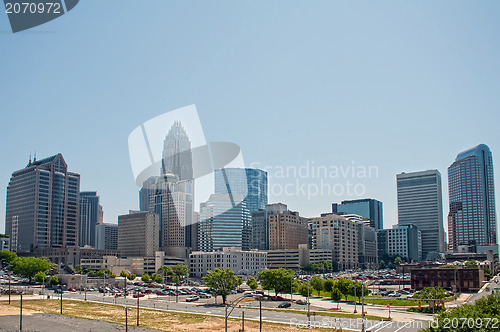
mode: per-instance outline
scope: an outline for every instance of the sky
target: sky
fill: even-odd
[[[459,152],[481,143],[488,144],[493,154],[495,174],[499,175],[500,66],[499,1],[441,1],[179,1],[145,0],[138,2],[82,0],[72,11],[55,20],[30,30],[12,34],[6,14],[0,13],[0,94],[1,101],[0,144],[0,219],[5,220],[5,193],[12,172],[26,166],[31,152],[39,159],[62,152],[71,172],[81,173],[81,190],[98,190],[104,210],[104,222],[117,223],[117,216],[139,207],[138,190],[132,172],[128,150],[128,135],[139,125],[159,115],[195,103],[207,142],[233,142],[240,146],[246,164],[269,170],[270,202],[282,202],[308,218],[331,210],[331,202],[369,197],[383,201],[385,228],[397,224],[396,173],[436,169],[442,173],[445,228],[448,210],[447,169]],[[314,168],[330,170],[327,175],[312,176]],[[4,231],[4,222],[0,222],[0,232]]]

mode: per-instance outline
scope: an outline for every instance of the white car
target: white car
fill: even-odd
[[[211,295],[209,294],[204,293],[200,293],[198,294],[199,298],[211,298]]]

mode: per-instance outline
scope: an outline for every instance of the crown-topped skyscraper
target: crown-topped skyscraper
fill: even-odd
[[[162,174],[166,174],[170,172],[176,175],[181,180],[189,180],[193,179],[193,169],[192,160],[191,143],[187,134],[180,121],[176,121],[170,129],[164,141],[164,145],[162,157]]]

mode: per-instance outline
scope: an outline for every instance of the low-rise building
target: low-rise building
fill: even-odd
[[[426,287],[434,287],[438,286],[449,290],[453,290],[459,292],[476,292],[482,287],[482,283],[484,279],[484,270],[477,268],[424,268],[420,269],[411,269],[411,287],[416,290],[420,290]]]
[[[307,244],[301,244],[298,249],[267,250],[267,269],[275,269],[279,268],[292,269],[297,271],[310,264],[326,261],[332,263],[333,257],[333,251],[326,249],[308,249]]]
[[[9,235],[4,234],[0,234],[0,250],[10,250],[11,246],[10,247],[11,240]]]
[[[213,270],[216,268],[226,269],[228,268],[234,271],[235,275],[254,275],[258,272],[267,268],[267,252],[257,251],[244,251],[239,247],[223,247],[221,251],[207,252],[193,252],[190,256],[190,273],[192,277],[200,278],[206,275],[208,271]]]

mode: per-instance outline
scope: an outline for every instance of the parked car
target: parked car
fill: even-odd
[[[280,304],[279,303],[278,308],[287,308],[291,306],[292,305],[288,302],[284,302]]]
[[[308,303],[307,301],[303,300],[298,300],[297,299],[296,304],[303,305],[307,305]]]
[[[211,295],[206,293],[200,293],[197,295],[201,298],[211,298]]]
[[[144,294],[140,293],[136,294],[135,295],[134,293],[133,298],[140,298],[146,296]]]
[[[194,296],[191,296],[187,298],[186,297],[186,302],[190,302],[197,301],[201,298],[196,295],[192,295]]]

